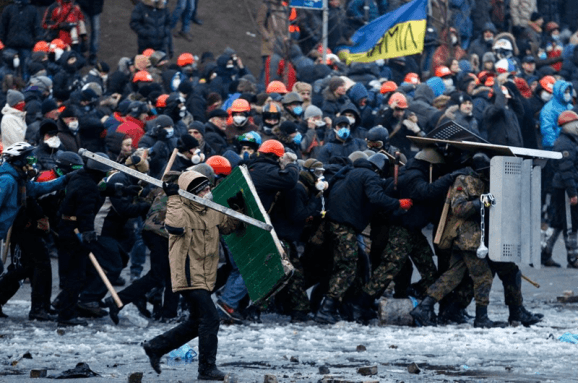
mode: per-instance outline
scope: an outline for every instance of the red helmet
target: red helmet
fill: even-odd
[[[391,81],[387,81],[383,83],[381,87],[380,92],[382,94],[393,92],[397,89],[397,85],[395,82]]]
[[[153,79],[149,72],[145,71],[146,70],[141,70],[136,73],[133,78],[133,83],[140,82],[153,82]]]
[[[155,54],[155,50],[151,48],[148,48],[144,50],[142,54],[143,55],[150,58],[151,57],[154,52]]]
[[[267,93],[276,93],[283,94],[288,93],[288,91],[285,85],[285,84],[280,81],[272,81],[267,85],[266,92]]]
[[[397,108],[400,108],[404,109],[408,108],[408,104],[406,98],[402,93],[396,92],[390,98],[388,102],[388,105],[393,106]]]
[[[234,101],[230,110],[231,113],[238,112],[250,112],[251,108],[249,103],[248,101],[244,99],[239,98]]]
[[[453,74],[447,66],[438,66],[435,70],[435,76],[440,77],[440,78],[443,77]]]
[[[561,126],[567,123],[578,120],[578,114],[572,111],[568,110],[561,113],[558,118],[558,125]]]
[[[556,79],[552,76],[548,75],[539,80],[539,84],[541,85],[543,89],[550,93],[553,93],[553,87],[556,81]]]
[[[284,155],[285,151],[284,147],[282,143],[276,140],[272,139],[272,140],[265,141],[260,147],[257,152],[266,153],[270,153],[274,154],[279,157],[281,157]]]
[[[410,72],[405,77],[403,82],[409,83],[412,84],[419,84],[420,82],[419,74]]]
[[[44,52],[48,53],[50,48],[50,44],[45,41],[38,41],[35,45],[33,49],[33,52]]]
[[[66,48],[66,44],[60,39],[56,39],[52,40],[49,47],[49,51],[51,52],[55,52],[56,49],[60,49],[65,50]]]
[[[193,64],[194,60],[194,58],[192,54],[190,53],[183,53],[178,57],[177,64],[178,66],[182,67],[184,66]]]
[[[156,105],[154,105],[158,108],[165,108],[166,106],[166,100],[168,99],[169,95],[167,94],[162,94],[157,98],[156,103]]]
[[[232,167],[229,161],[224,157],[219,155],[215,155],[206,160],[206,164],[210,165],[216,175],[228,175],[232,172]]]

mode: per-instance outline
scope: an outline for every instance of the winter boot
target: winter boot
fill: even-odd
[[[99,302],[78,302],[77,307],[79,311],[80,316],[84,317],[93,318],[101,318],[107,316],[108,312],[100,307]]]
[[[55,321],[57,318],[57,316],[49,314],[44,308],[36,308],[31,310],[29,313],[29,320],[46,321]]]
[[[107,297],[104,301],[105,306],[107,307],[109,311],[109,315],[111,319],[115,325],[118,325],[119,321],[119,313],[121,309],[117,305],[115,301],[114,301],[112,297]]]
[[[555,244],[561,232],[561,229],[554,229],[553,233],[547,238],[545,247],[542,249],[541,256],[541,263],[546,267],[561,267],[561,265],[553,260],[552,256],[552,252]]]
[[[315,317],[315,321],[319,323],[326,324],[333,324],[337,323],[340,319],[337,310],[338,301],[332,298],[325,297]]]
[[[437,303],[435,299],[429,296],[427,296],[418,306],[413,309],[410,313],[418,327],[427,326],[437,326],[437,319],[434,311],[434,307],[435,303]]]
[[[226,374],[218,369],[215,364],[203,364],[199,363],[199,369],[198,380],[224,381]]]
[[[440,310],[438,318],[438,324],[449,324],[453,323],[460,324],[468,323],[468,319],[464,316],[464,310],[455,302],[451,302],[443,307],[440,304]]]
[[[523,306],[521,306],[521,309],[524,313],[528,315],[532,315],[539,319],[543,319],[544,318],[544,314],[540,313],[533,313],[528,310]]]
[[[306,322],[310,320],[309,313],[308,311],[303,311],[293,310],[290,315],[291,317],[290,323],[302,323]]]
[[[149,363],[150,361],[151,367],[158,373],[156,374],[161,374],[160,362],[161,358],[164,354],[157,353],[153,348],[149,342],[146,342],[143,344],[143,348],[146,354],[149,358]]]
[[[476,306],[476,316],[474,322],[474,328],[503,328],[507,326],[507,323],[503,322],[495,322],[490,320],[487,314],[487,306]]]
[[[367,324],[369,320],[374,319],[375,315],[373,311],[373,304],[374,300],[368,293],[362,292],[359,296],[354,298],[351,303],[352,319],[356,322],[362,324]]]
[[[526,310],[522,310],[523,306],[514,305],[510,305],[509,308],[510,315],[509,316],[508,321],[511,326],[518,326],[521,324],[528,327],[539,322],[541,319],[533,315]]]
[[[568,268],[578,268],[578,239],[577,237],[578,233],[572,232],[569,234],[564,236],[565,243],[567,254]]]
[[[147,301],[145,297],[141,297],[136,299],[132,302],[137,308],[140,314],[149,319],[152,318],[152,313],[148,310],[147,305]]]

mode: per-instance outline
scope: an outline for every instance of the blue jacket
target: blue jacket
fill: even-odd
[[[19,185],[25,181],[9,163],[5,162],[0,166],[0,239],[5,239],[9,228],[11,227],[19,209]],[[40,183],[29,181],[26,184],[26,195],[33,198],[64,188],[67,177],[61,177],[56,180],[48,182]]]
[[[563,111],[572,109],[572,104],[564,101],[564,94],[567,88],[572,87],[571,83],[559,79],[554,85],[553,90],[553,97],[549,102],[545,104],[540,113],[540,128],[542,135],[542,147],[546,150],[551,150],[562,129],[558,126],[557,121],[559,116]]]

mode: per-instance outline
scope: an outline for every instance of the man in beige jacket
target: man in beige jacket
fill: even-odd
[[[151,365],[156,372],[160,374],[160,359],[163,355],[197,337],[199,338],[199,380],[224,380],[225,374],[216,367],[216,358],[218,342],[217,336],[220,320],[211,296],[216,280],[219,257],[219,234],[228,234],[234,231],[239,222],[231,217],[210,209],[198,203],[178,195],[178,190],[183,189],[202,198],[212,199],[209,180],[199,172],[187,171],[180,175],[177,184],[165,184],[164,188],[168,198],[165,226],[169,234],[169,255],[172,289],[184,297],[190,308],[190,316],[187,321],[145,343],[143,347],[150,360]],[[244,210],[244,201],[241,191],[236,196],[228,199],[229,206],[239,210]]]

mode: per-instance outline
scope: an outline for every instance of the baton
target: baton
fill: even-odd
[[[400,153],[398,150],[396,153],[395,151],[395,155],[394,174],[394,190],[397,190],[398,188],[398,180],[400,161],[401,163],[400,157]]]
[[[217,211],[221,213],[232,217],[246,223],[270,232],[274,228],[268,224],[229,208],[223,206],[207,199],[199,197],[182,189],[178,189],[178,194],[183,197],[198,203],[206,207]],[[158,187],[163,187],[163,182],[155,178],[130,168],[111,160],[98,155],[86,149],[80,148],[78,154],[80,155],[111,167],[122,172],[149,183]]]
[[[521,277],[528,282],[534,286],[534,287],[539,288],[540,288],[540,285],[532,280],[526,276],[522,274]]]
[[[161,180],[163,180],[165,176],[171,169],[177,156],[178,150],[176,147],[173,151],[171,156],[168,162],[164,172],[161,178]]]

